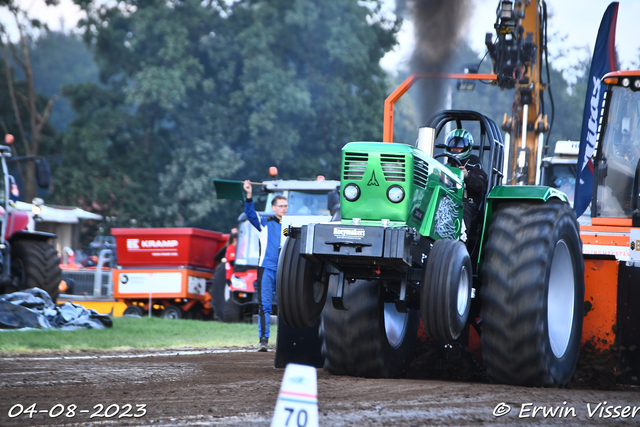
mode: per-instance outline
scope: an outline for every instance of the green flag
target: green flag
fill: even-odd
[[[218,179],[213,179],[214,184],[218,199],[228,199],[244,201],[245,195],[243,188],[243,181],[226,180]]]

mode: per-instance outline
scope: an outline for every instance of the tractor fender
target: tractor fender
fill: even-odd
[[[546,202],[551,198],[556,198],[568,202],[568,198],[566,194],[558,189],[547,186],[494,186],[487,197],[487,203],[500,199],[506,199],[513,200],[520,199],[525,200],[538,199]]]
[[[10,243],[20,240],[27,240],[46,241],[52,238],[58,237],[55,234],[51,233],[36,231],[30,231],[24,230],[22,231],[18,231],[13,233],[9,239],[8,239]]]
[[[7,240],[11,236],[17,232],[27,229],[30,220],[28,212],[10,210],[7,215],[5,233],[6,231]]]
[[[484,215],[481,242],[477,260],[481,264],[483,252],[482,249],[484,245],[486,237],[486,232],[493,222],[493,212],[500,203],[505,202],[512,202],[518,200],[538,200],[545,203],[552,199],[558,199],[563,201],[569,203],[569,199],[565,193],[555,188],[547,186],[518,186],[510,185],[508,186],[496,186],[491,189],[486,199],[484,210]]]

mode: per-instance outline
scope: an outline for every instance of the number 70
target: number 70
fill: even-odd
[[[306,410],[302,409],[300,409],[296,417],[296,423],[297,427],[305,427],[307,423],[308,416]],[[287,419],[285,423],[285,426],[289,426],[289,423],[295,411],[295,408],[285,408],[287,407],[283,408],[289,413],[287,417]]]

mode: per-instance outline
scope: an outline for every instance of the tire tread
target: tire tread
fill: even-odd
[[[487,364],[487,374],[495,381],[516,385],[541,386],[564,386],[572,376],[559,378],[551,370],[547,358],[548,352],[545,303],[546,297],[545,273],[550,263],[556,243],[552,238],[557,227],[567,227],[579,237],[579,229],[575,215],[567,203],[550,202],[544,203],[507,203],[499,207],[494,214],[494,221],[488,234],[483,269],[484,283],[481,291],[483,328],[482,339],[484,358]],[[578,291],[584,293],[583,277],[577,276]],[[573,253],[574,261],[582,263],[581,244],[579,246],[580,254]],[[581,310],[581,306],[573,308]]]

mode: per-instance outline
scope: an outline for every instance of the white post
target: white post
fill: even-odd
[[[528,104],[524,104],[523,107],[523,112],[522,121],[523,119],[522,128],[522,132],[521,147],[522,149],[526,148],[527,131],[528,109]]]
[[[535,183],[536,185],[540,185],[541,172],[541,162],[543,147],[543,135],[544,134],[540,133],[538,139],[537,157],[536,160],[536,176]]]
[[[504,155],[503,170],[502,185],[508,185],[510,172],[510,147],[511,149],[510,133],[505,133],[504,140]]]
[[[104,262],[107,257],[111,255],[111,249],[102,249],[99,254],[98,263],[96,267],[96,271],[94,277],[94,287],[93,296],[101,296],[101,292],[102,276],[103,273],[102,269]]]

